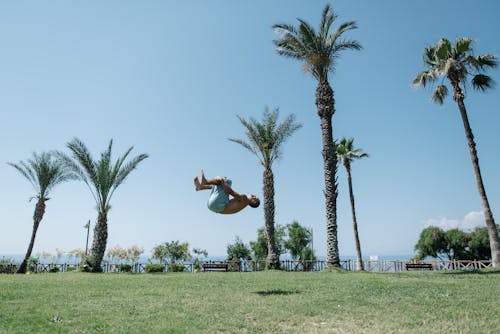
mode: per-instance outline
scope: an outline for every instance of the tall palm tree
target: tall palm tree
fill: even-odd
[[[279,55],[298,60],[303,62],[305,71],[309,72],[318,82],[316,90],[316,99],[317,113],[321,122],[322,139],[323,147],[322,152],[324,164],[326,217],[327,241],[327,266],[340,266],[337,232],[337,186],[336,182],[337,162],[335,144],[333,140],[332,117],[335,112],[333,91],[329,83],[328,74],[334,71],[337,60],[343,50],[359,50],[363,47],[356,41],[342,38],[343,34],[350,30],[356,29],[358,25],[353,21],[342,23],[333,32],[329,32],[337,17],[328,4],[323,11],[318,32],[302,19],[298,19],[299,23],[298,28],[288,24],[277,24],[272,27],[280,37],[274,41]]]
[[[96,208],[98,212],[97,224],[94,229],[93,241],[90,254],[86,261],[90,271],[97,272],[102,271],[101,264],[106,248],[108,233],[107,215],[111,207],[110,202],[111,198],[118,186],[122,184],[131,171],[135,169],[140,162],[149,156],[146,154],[141,154],[135,157],[126,163],[125,162],[133,147],[131,147],[119,158],[113,164],[111,155],[112,153],[112,140],[110,140],[108,147],[101,155],[100,160],[94,160],[90,152],[84,143],[77,138],[75,138],[66,145],[72,151],[72,158],[62,153],[58,153],[60,158],[78,177],[82,181],[87,185],[96,202]]]
[[[351,168],[351,163],[355,160],[368,157],[369,155],[359,148],[354,148],[353,142],[355,138],[345,139],[347,138],[342,138],[336,147],[337,151],[337,157],[339,162],[342,162],[346,170],[347,176],[351,207],[353,223],[355,242],[356,246],[357,264],[357,270],[364,270],[364,267],[362,259],[361,249],[358,231],[357,221],[355,209],[355,203],[353,189],[352,185]]]
[[[496,56],[489,54],[475,56],[472,48],[473,40],[469,38],[459,38],[453,45],[447,38],[441,38],[438,43],[425,49],[423,57],[425,70],[418,74],[412,83],[416,87],[425,87],[441,78],[441,83],[435,87],[431,100],[441,105],[448,93],[448,89],[444,82],[447,78],[453,90],[453,98],[458,105],[464,128],[475,177],[483,208],[490,241],[491,254],[493,267],[500,268],[500,245],[499,236],[489,204],[481,175],[474,137],[470,126],[464,101],[468,77],[472,76],[471,83],[473,88],[483,92],[493,86],[492,78],[484,74],[485,70],[496,67],[498,63]]]
[[[273,163],[283,155],[282,150],[282,144],[298,129],[303,126],[295,121],[295,115],[291,114],[278,125],[279,110],[274,108],[273,112],[266,108],[261,122],[251,118],[247,121],[238,115],[239,120],[246,129],[247,140],[231,138],[229,140],[241,145],[257,156],[261,165],[264,167],[263,178],[264,214],[267,239],[268,255],[268,269],[280,269],[279,256],[275,239],[275,228],[274,175],[272,169]]]
[[[50,191],[57,185],[74,178],[74,175],[62,164],[49,153],[44,152],[39,155],[33,152],[33,157],[25,162],[21,161],[18,163],[7,163],[18,170],[32,185],[37,194],[32,198],[37,198],[33,219],[33,229],[29,245],[25,257],[16,273],[26,273],[28,261],[31,255],[33,249],[37,231],[45,213],[46,201],[50,199],[48,196]]]

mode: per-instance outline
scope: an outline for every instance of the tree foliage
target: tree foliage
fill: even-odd
[[[498,63],[496,55],[486,54],[475,56],[472,46],[474,41],[471,38],[465,37],[459,38],[453,44],[447,38],[441,38],[437,44],[430,46],[424,50],[423,58],[426,69],[417,75],[413,82],[414,87],[426,87],[430,84],[434,83],[440,79],[448,78],[452,84],[456,84],[463,91],[467,91],[467,77],[472,76],[470,83],[475,90],[484,91],[492,87],[494,83],[492,78],[484,74],[487,69],[496,67]],[[430,99],[439,104],[443,103],[449,91],[443,79],[435,88]]]
[[[466,232],[455,228],[445,231],[438,227],[431,226],[424,229],[421,233],[418,241],[414,248],[417,253],[417,258],[422,259],[429,257],[452,260],[491,260],[491,255],[487,227],[478,227],[471,232]]]
[[[161,262],[171,263],[169,264],[185,261],[191,257],[189,250],[189,244],[186,242],[182,242],[176,241],[166,242],[157,246],[153,248],[151,257]]]
[[[302,255],[302,253],[304,250],[310,243],[312,239],[312,235],[310,231],[306,228],[300,225],[298,221],[293,221],[292,223],[287,225],[288,238],[285,242],[285,247],[290,253],[293,258],[297,258]]]
[[[234,243],[227,245],[227,259],[230,260],[234,260],[238,261],[241,259],[251,260],[251,251],[249,247],[244,243],[240,237],[236,236],[234,242]]]
[[[257,241],[250,241],[250,247],[253,253],[255,260],[265,260],[268,254],[267,239],[265,228],[262,227],[257,230]],[[286,250],[284,245],[286,233],[286,228],[280,225],[276,225],[275,230],[275,239],[278,255],[283,254]]]
[[[299,24],[297,27],[285,23],[272,25],[279,38],[274,41],[278,54],[290,58],[298,60],[303,62],[304,70],[309,73],[320,82],[328,80],[328,73],[333,71],[336,66],[336,62],[339,57],[341,52],[345,50],[362,50],[361,44],[354,40],[342,37],[343,34],[350,30],[356,29],[357,25],[355,21],[351,21],[342,23],[333,31],[331,31],[332,25],[338,17],[333,11],[330,5],[326,5],[322,13],[322,18],[318,30],[314,28],[307,22],[298,18]]]

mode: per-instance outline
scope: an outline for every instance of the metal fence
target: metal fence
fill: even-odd
[[[433,270],[474,270],[492,267],[491,261],[469,260],[438,260],[434,261],[424,261],[431,264]],[[365,271],[372,272],[399,272],[407,270],[405,265],[410,262],[406,260],[367,260],[363,262]],[[280,269],[288,272],[321,271],[327,267],[326,261],[322,260],[303,261],[291,260],[280,261]],[[228,263],[228,271],[246,272],[261,271],[266,269],[267,261],[243,260],[240,261],[209,261],[200,263],[201,269],[203,263]],[[53,263],[49,264],[37,263],[32,266],[31,271],[36,273],[51,272],[64,272],[78,270],[80,264],[60,263]],[[104,263],[101,270],[106,273],[119,272],[145,273],[146,269],[147,263],[136,263],[125,266],[121,263]],[[195,267],[194,263],[186,262],[177,267],[172,267],[167,264],[163,264],[163,272],[175,271],[194,272],[203,270]],[[357,264],[355,260],[344,260],[340,262],[342,268],[349,271],[353,271],[357,269]],[[17,269],[17,264],[0,264],[0,273],[14,273]]]

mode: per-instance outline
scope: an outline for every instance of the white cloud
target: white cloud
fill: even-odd
[[[454,219],[449,219],[445,217],[432,218],[422,221],[425,227],[433,226],[438,227],[446,231],[455,228],[465,231],[470,231],[479,226],[485,226],[485,221],[483,212],[472,211],[466,214],[462,220]]]

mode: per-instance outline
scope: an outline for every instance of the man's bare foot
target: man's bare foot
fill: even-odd
[[[200,175],[201,185],[206,185],[207,183],[207,181],[204,175],[203,169],[201,169]]]
[[[197,176],[196,178],[195,176],[194,180],[195,190],[197,191],[201,190],[201,185]]]

